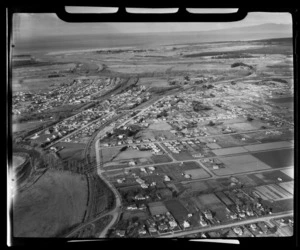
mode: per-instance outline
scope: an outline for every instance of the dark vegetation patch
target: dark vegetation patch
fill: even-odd
[[[215,52],[207,52],[188,54],[184,55],[184,57],[194,57],[215,56],[225,56],[225,59],[227,55],[229,57],[231,56],[238,57],[243,55],[256,54],[278,54],[291,55],[293,51],[292,45],[287,44],[281,45],[283,44],[275,44],[274,46],[270,46],[268,43],[268,45],[260,48],[251,48],[244,50],[229,51]]]
[[[209,110],[213,109],[209,106],[205,105],[202,103],[198,101],[193,101],[192,104],[193,110],[196,112],[208,110]]]
[[[231,68],[240,67],[246,67],[250,69],[253,69],[253,66],[240,62],[236,62],[236,63],[231,64]]]
[[[162,95],[171,90],[177,89],[181,87],[179,86],[173,86],[169,87],[152,87],[148,90],[153,93]]]

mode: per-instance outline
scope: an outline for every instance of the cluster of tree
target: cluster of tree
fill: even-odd
[[[156,117],[158,118],[163,117],[167,117],[168,116],[168,112],[165,110],[164,110],[158,114],[157,115]]]
[[[240,62],[236,62],[236,63],[231,64],[231,68],[240,67],[238,66],[246,67],[250,69],[254,69],[253,66]]]
[[[202,103],[198,101],[192,101],[192,107],[195,112],[203,111],[207,110],[211,110],[212,108],[206,105],[205,105]]]
[[[141,129],[141,127],[137,125],[133,125],[131,126],[130,126],[126,129],[116,128],[113,133],[114,137],[117,137],[119,135],[125,135],[127,137],[131,137],[136,135]],[[112,133],[107,133],[107,137],[111,137],[112,135]]]
[[[172,86],[168,87],[150,87],[152,88],[148,90],[151,92],[157,94],[164,94],[169,91],[180,87],[181,86]]]

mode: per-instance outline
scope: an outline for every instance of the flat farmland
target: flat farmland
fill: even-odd
[[[231,148],[218,149],[212,150],[213,153],[218,156],[225,155],[237,154],[242,153],[247,153],[248,151],[242,147],[229,147]]]
[[[182,169],[185,170],[190,170],[197,169],[201,168],[201,167],[198,162],[194,161],[185,161],[187,162],[183,162],[183,164],[181,166]]]
[[[214,194],[213,193],[211,194],[206,194],[195,197],[193,199],[195,203],[201,211],[207,209],[211,210],[214,215],[221,221],[226,221],[228,220],[226,215],[227,215],[226,211],[226,207],[222,201]]]
[[[203,210],[206,209],[210,209],[207,207],[218,204],[222,204],[222,203],[215,194],[205,194],[197,197],[197,198],[199,201],[198,205],[199,209]]]
[[[126,160],[136,158],[147,158],[152,156],[152,153],[148,151],[131,150],[126,150],[117,155],[115,159],[114,159],[115,161],[122,160]]]
[[[293,179],[279,170],[274,170],[276,171],[269,171],[261,173],[257,173],[256,176],[260,178],[266,183],[271,183],[283,181],[284,182],[288,181],[292,181]]]
[[[252,122],[250,123],[246,122],[240,123],[230,124],[230,127],[237,130],[238,131],[243,131],[254,130],[260,128],[263,124],[263,123],[256,121],[258,122]]]
[[[263,203],[267,205],[268,206],[273,208],[273,213],[276,213],[286,211],[290,211],[294,210],[294,198],[289,198],[291,199],[283,199],[275,201],[264,200]]]
[[[228,175],[240,173],[251,172],[259,170],[269,169],[271,167],[251,155],[240,155],[238,156],[226,157],[218,159],[225,164],[225,168],[221,168],[217,170],[213,170],[213,172],[217,175]]]
[[[278,142],[274,142],[259,144],[244,146],[245,149],[249,151],[256,151],[265,150],[274,149],[278,149],[286,147],[290,147],[294,144],[289,141],[280,141]]]
[[[216,143],[222,148],[227,148],[241,146],[245,144],[244,142],[236,138],[236,137],[232,135],[228,135],[226,136],[216,136],[215,138],[217,142]]]
[[[167,155],[152,155],[151,158],[151,162],[152,160],[154,164],[159,163],[163,163],[172,162],[172,159]]]
[[[287,191],[292,194],[294,194],[294,181],[290,181],[286,182],[283,182],[278,184],[278,185]]]
[[[58,153],[63,160],[70,159],[76,159],[81,160],[83,157],[83,152],[85,148],[86,144],[80,143],[74,143],[60,142],[54,145],[57,147],[59,147],[63,146],[64,148],[58,152]]]
[[[166,206],[165,206],[163,202],[151,202],[153,203],[148,203],[148,205],[151,215],[166,214],[164,213],[168,212],[168,210]]]
[[[216,195],[226,206],[229,206],[234,204],[234,202],[227,197],[223,192],[217,192]]]
[[[191,175],[191,179],[200,179],[207,178],[211,177],[211,175],[203,169],[194,169],[192,170],[187,170],[186,169],[185,174]]]
[[[164,203],[167,208],[174,217],[178,223],[182,223],[186,218],[187,220],[187,216],[189,212],[181,203],[179,200],[167,200],[169,201],[165,201]]]
[[[266,134],[266,132],[262,132],[262,131],[249,134],[250,137],[251,135],[251,138],[255,139],[263,143],[276,142],[281,141],[285,141],[294,139],[294,132],[288,129],[284,129],[286,130],[280,130],[280,132],[274,133]]]
[[[162,131],[160,130],[165,130],[167,131],[172,129],[172,127],[166,122],[157,122],[159,123],[154,123],[149,126],[149,129],[153,130],[157,130]]]
[[[167,176],[171,177],[171,180],[177,181],[181,181],[188,180],[182,175],[187,174],[191,175],[192,180],[193,179],[198,179],[207,178],[211,176],[202,168],[200,166],[197,162],[184,162],[182,165],[178,163],[165,164],[163,165],[156,166],[156,172],[167,175]]]
[[[257,187],[255,187],[256,193],[257,194],[264,200],[271,200],[275,201],[293,198],[293,195],[290,193],[286,191],[286,190],[275,184],[271,184],[269,185],[265,185]]]
[[[282,170],[280,171],[282,172],[291,178],[294,179],[294,168],[291,168]]]
[[[147,212],[141,211],[127,211],[123,213],[122,218],[122,219],[126,220],[130,219],[134,217],[138,217],[140,221],[141,220],[146,220],[149,216]]]
[[[273,168],[280,168],[294,166],[294,149],[279,149],[281,150],[276,150],[264,152],[255,153],[251,154],[256,158]]]

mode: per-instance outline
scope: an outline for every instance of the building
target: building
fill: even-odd
[[[121,237],[124,237],[126,233],[126,231],[124,230],[117,230],[116,232],[116,236],[117,235]]]
[[[190,224],[186,221],[184,221],[182,225],[184,229],[185,228],[189,228],[190,226]]]

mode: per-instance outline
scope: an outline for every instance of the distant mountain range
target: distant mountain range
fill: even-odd
[[[224,33],[226,32],[227,34],[230,33],[279,33],[292,34],[292,25],[290,24],[280,24],[270,23],[266,23],[266,24],[250,26],[234,28],[225,29],[221,29],[208,31],[201,31],[204,33],[213,33],[217,32]]]

